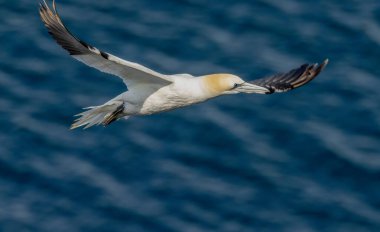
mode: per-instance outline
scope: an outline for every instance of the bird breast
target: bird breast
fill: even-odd
[[[139,114],[142,115],[151,114],[169,110],[186,106],[205,101],[210,98],[204,93],[202,88],[198,79],[194,78],[189,79],[187,78],[181,78],[168,85],[163,87],[159,89],[146,98],[142,104]]]

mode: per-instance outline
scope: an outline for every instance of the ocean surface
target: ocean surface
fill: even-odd
[[[122,80],[87,67],[73,59],[52,40],[38,17],[38,0],[0,1],[0,232],[114,232],[167,231],[171,232],[236,231],[365,232],[380,231],[380,0],[301,0],[168,0],[164,1],[148,0],[57,0],[58,10],[68,28],[81,39],[103,50],[167,74],[188,73],[195,75],[226,72],[238,75],[247,80],[289,70],[307,62],[321,62],[328,57],[330,63],[322,74],[307,86],[284,94],[224,96],[198,105],[161,114],[118,121],[105,128],[97,127],[86,130],[68,130],[74,116],[84,107],[101,104],[125,90]]]

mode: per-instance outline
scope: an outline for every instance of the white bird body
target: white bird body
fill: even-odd
[[[40,16],[53,38],[76,59],[103,72],[115,75],[121,78],[127,86],[128,90],[100,106],[88,107],[86,111],[76,116],[80,116],[71,127],[72,129],[83,126],[87,128],[99,124],[107,125],[120,118],[125,117],[143,115],[148,115],[183,107],[202,102],[218,96],[228,94],[247,93],[270,94],[276,92],[285,92],[304,85],[314,79],[323,69],[327,65],[328,59],[321,64],[305,64],[286,73],[282,73],[248,82],[244,81],[240,77],[230,74],[215,74],[196,77],[189,74],[164,75],[139,64],[124,60],[96,48],[78,39],[69,32],[62,22],[56,10],[54,0],[52,11],[44,0],[40,5]]]
[[[137,106],[142,106],[137,113],[139,115],[145,115],[167,111],[173,109],[182,107],[207,100],[207,98],[201,88],[201,83],[198,78],[187,78],[180,76],[172,76],[174,81],[170,84],[162,87],[158,89],[144,99],[144,97],[140,98],[138,103],[137,101]],[[138,95],[137,90],[130,93],[126,92],[125,95],[125,101],[128,102],[128,99],[131,95],[136,94]]]
[[[166,111],[187,106],[194,104],[203,102],[220,95],[224,92],[213,91],[209,84],[214,75],[202,76],[200,77],[186,76],[179,74],[181,75],[171,75],[170,77],[174,81],[167,85],[162,86],[157,84],[143,84],[135,86],[130,90],[125,92],[112,100],[115,101],[120,101],[124,102],[125,106],[123,113],[126,115],[148,115]],[[228,76],[228,74],[222,74],[224,75]]]

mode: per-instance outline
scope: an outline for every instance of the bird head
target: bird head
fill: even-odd
[[[239,77],[235,75],[229,74],[210,74],[212,75],[207,75],[202,78],[203,85],[206,91],[213,96],[217,96],[226,94],[249,93],[268,91],[265,88],[246,82]]]

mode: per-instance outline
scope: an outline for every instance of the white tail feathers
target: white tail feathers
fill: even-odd
[[[99,125],[101,124],[105,126],[109,124],[123,116],[122,114],[124,109],[124,103],[121,101],[110,101],[103,105],[83,108],[88,110],[74,116],[79,116],[72,125],[69,129],[75,129],[82,126],[86,129],[95,125]]]

